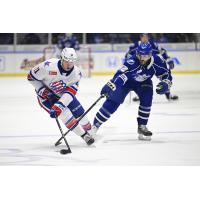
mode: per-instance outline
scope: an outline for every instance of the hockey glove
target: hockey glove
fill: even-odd
[[[50,111],[50,116],[51,118],[55,118],[59,116],[65,108],[64,104],[58,101],[58,102],[53,105]]]
[[[174,69],[174,61],[173,60],[169,58],[168,60],[167,58],[167,63],[169,66],[170,71],[171,70]]]
[[[164,94],[169,91],[169,90],[171,86],[171,82],[168,80],[163,80],[163,81],[159,83],[156,87],[156,93],[161,95]]]
[[[105,85],[104,86],[102,89],[100,94],[103,95],[107,96],[105,97],[109,97],[109,96],[112,92],[116,90],[116,85],[110,81]]]
[[[61,80],[59,81],[57,81],[50,83],[50,87],[52,91],[56,94],[60,94],[65,91],[63,90],[66,90],[66,86],[67,87],[65,83]]]

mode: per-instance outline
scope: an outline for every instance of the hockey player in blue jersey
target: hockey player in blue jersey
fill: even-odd
[[[72,35],[74,34],[68,33],[66,34],[64,35],[66,36],[61,37],[58,42],[57,47],[61,50],[62,50],[67,47],[70,48],[72,48],[76,50],[76,51],[80,49],[79,45],[79,41],[77,40],[76,36]]]
[[[98,112],[97,112],[93,123],[92,132],[96,133],[100,126],[109,119],[112,115],[124,101],[125,97],[127,96],[130,91],[135,91],[140,99],[140,103],[139,107],[137,120],[138,124],[138,139],[143,140],[151,140],[152,132],[148,130],[147,125],[149,117],[151,110],[153,95],[153,84],[151,79],[154,75],[158,77],[160,81],[156,88],[156,92],[159,94],[164,94],[169,91],[172,84],[172,77],[170,71],[167,67],[166,61],[158,55],[152,54],[152,48],[150,43],[141,43],[137,49],[136,55],[130,56],[129,58],[125,59],[124,64],[121,69],[119,69],[111,80],[102,88],[101,93],[102,94],[106,95],[107,98]]]
[[[55,55],[55,57],[60,58],[61,53],[64,48],[72,48],[76,50],[76,51],[79,50],[80,50],[79,42],[76,37],[72,34],[70,33],[66,33],[65,36],[61,36],[59,40],[58,41],[56,50]]]
[[[157,55],[161,55],[166,62],[169,70],[175,69],[174,68],[174,61],[168,56],[167,52],[164,48],[160,47],[154,42],[151,40],[148,33],[141,33],[140,36],[140,40],[134,43],[130,46],[128,51],[125,56],[126,58],[130,58],[129,57],[136,54],[136,51],[138,47],[141,43],[144,43],[149,42],[151,44],[152,48],[152,53]],[[177,100],[178,98],[178,96],[176,95],[172,95],[169,90],[165,95],[168,100]],[[139,101],[139,98],[134,96],[133,101]]]

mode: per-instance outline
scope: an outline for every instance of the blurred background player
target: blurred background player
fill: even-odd
[[[123,102],[130,91],[135,91],[140,99],[137,122],[138,122],[138,139],[143,140],[151,140],[152,132],[147,129],[147,125],[149,117],[151,110],[153,95],[153,87],[152,78],[154,74],[159,78],[160,82],[157,86],[156,91],[159,94],[164,94],[169,91],[172,83],[172,79],[171,75],[170,70],[168,70],[166,61],[162,58],[152,53],[152,48],[150,43],[141,43],[137,49],[136,54],[125,59],[123,67],[117,71],[113,78],[102,88],[101,93],[106,95],[107,99],[99,110],[96,114],[92,128],[92,132],[96,133],[98,129],[103,123],[107,121]]]
[[[79,82],[82,76],[80,70],[74,63],[77,59],[77,54],[73,48],[63,48],[61,55],[61,59],[52,58],[41,63],[31,69],[28,75],[28,79],[30,83],[34,86],[40,106],[50,114],[50,117],[54,118],[59,117],[66,126],[69,129],[76,124],[76,126],[73,130],[73,132],[82,137],[88,145],[94,144],[94,140],[87,131],[91,130],[91,125],[87,117],[84,117],[77,125],[77,120],[84,112],[84,110],[82,106],[75,96],[77,92]]]
[[[167,51],[163,48],[158,46],[155,42],[150,39],[150,35],[147,33],[141,33],[140,36],[140,40],[134,43],[130,46],[128,51],[125,56],[127,58],[132,57],[130,56],[135,55],[138,47],[141,43],[145,43],[149,42],[151,44],[152,48],[152,53],[157,55],[161,55],[162,57],[166,62],[169,70],[175,69],[174,68],[174,61],[168,56]],[[169,90],[165,95],[168,100],[177,100],[178,98],[178,96],[176,95],[172,95]],[[139,98],[134,96],[133,101],[139,101]]]
[[[56,54],[59,59],[61,53],[64,48],[66,48],[66,47],[75,49],[76,51],[80,49],[79,42],[76,37],[77,36],[75,36],[71,33],[66,33],[65,35],[61,36],[60,37],[57,44]]]

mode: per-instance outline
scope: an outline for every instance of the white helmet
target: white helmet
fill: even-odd
[[[61,53],[61,60],[64,60],[69,62],[73,62],[77,61],[77,55],[74,49],[72,48],[67,48],[67,47],[63,49]]]

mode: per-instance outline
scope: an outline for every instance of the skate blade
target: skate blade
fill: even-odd
[[[95,139],[93,138],[91,139],[87,142],[86,142],[88,146],[92,145],[95,141]]]
[[[146,141],[151,141],[151,136],[144,136],[143,134],[139,134],[138,137],[139,140]]]

